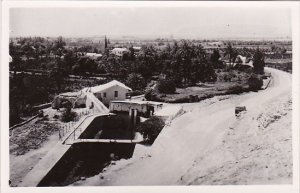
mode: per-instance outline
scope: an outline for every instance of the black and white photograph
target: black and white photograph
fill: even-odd
[[[1,187],[3,192],[17,192],[46,191],[40,187],[54,188],[47,191],[66,192],[89,192],[89,187],[100,192],[103,187],[110,188],[119,187],[118,192],[130,187],[139,192],[152,187],[162,187],[150,190],[158,192],[165,187],[179,187],[181,192],[187,192],[190,187],[200,193],[203,187],[234,188],[256,191],[253,187],[272,188],[294,192],[299,192],[299,2],[205,2],[79,2],[19,2],[5,3],[2,20],[1,93]]]

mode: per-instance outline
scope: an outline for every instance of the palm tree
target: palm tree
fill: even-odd
[[[181,69],[183,72],[183,78],[185,83],[188,83],[190,80],[191,68],[192,64],[191,59],[196,56],[194,47],[191,43],[191,42],[184,40],[182,40],[178,50],[177,52],[177,56],[178,54],[179,58],[177,58],[178,61],[181,65]]]
[[[229,64],[232,65],[233,65],[235,61],[238,54],[237,50],[232,47],[230,43],[228,43],[228,45],[226,49],[225,50],[225,56],[228,56],[229,58]]]
[[[253,62],[254,72],[259,74],[263,74],[264,72],[264,68],[265,64],[264,60],[264,56],[263,52],[260,51],[259,48],[257,48],[253,56]]]
[[[64,42],[62,37],[60,35],[57,40],[56,40],[54,45],[54,49],[56,53],[56,55],[61,56],[62,56],[63,50],[64,52],[64,47],[66,44],[66,42]]]

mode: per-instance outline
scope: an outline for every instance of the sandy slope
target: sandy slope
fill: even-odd
[[[72,185],[186,185],[209,184],[260,184],[291,183],[292,179],[291,104],[291,75],[287,73],[273,69],[266,69],[272,73],[274,80],[271,86],[267,90],[229,97],[217,97],[197,103],[183,105],[186,113],[173,120],[171,124],[164,129],[155,142],[152,147],[137,146],[133,158],[126,160],[121,160],[107,168],[103,173],[83,181],[77,182]],[[237,104],[247,106],[247,112],[237,119],[234,114],[234,108]]]

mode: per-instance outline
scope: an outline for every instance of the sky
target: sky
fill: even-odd
[[[58,36],[75,37],[98,36],[106,35],[111,36],[140,36],[169,37],[172,35],[175,37],[200,38],[268,38],[291,37],[291,16],[288,8],[208,8],[200,7],[196,8],[180,7],[176,8],[168,7],[151,7],[147,8],[12,8],[10,11],[10,36]]]

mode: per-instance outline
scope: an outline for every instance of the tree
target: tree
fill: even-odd
[[[153,95],[155,95],[155,93],[153,89],[151,88],[147,88],[145,92],[145,96],[144,94],[146,100],[151,101],[153,99]]]
[[[257,48],[253,56],[253,62],[254,72],[258,74],[263,74],[264,72],[264,68],[265,64],[264,59],[264,54],[258,49],[260,48]]]
[[[105,70],[105,66],[103,61],[99,61],[97,68],[97,72],[101,74],[103,74],[107,73]]]
[[[56,67],[54,68],[50,71],[50,73],[49,78],[55,81],[57,88],[58,91],[61,91],[62,88],[61,87],[64,81],[67,76],[67,74],[65,70],[61,68]]]
[[[214,49],[212,54],[210,58],[211,63],[212,63],[215,68],[219,68],[221,64],[221,62],[219,60],[221,56],[218,49]]]
[[[59,56],[60,57],[63,55],[64,47],[66,44],[66,43],[60,35],[55,42],[53,46],[53,48],[55,52],[55,54]]]
[[[129,49],[129,55],[128,59],[131,60],[135,60],[135,57],[134,50],[133,46],[130,46]]]
[[[77,113],[73,111],[72,110],[71,106],[69,105],[67,105],[61,116],[61,121],[65,122],[69,122],[74,120],[77,115]],[[69,103],[71,102],[67,101],[66,104],[67,102]]]
[[[143,135],[144,140],[149,143],[152,144],[159,134],[163,128],[165,124],[166,123],[162,120],[163,119],[158,117],[152,116],[154,117],[151,117],[147,120],[144,122],[140,123],[140,125],[138,125],[137,130],[139,132]]]
[[[207,61],[205,57],[199,57],[192,60],[192,70],[190,75],[191,83],[194,84],[198,82],[198,81],[205,82],[212,82],[216,81],[217,77],[214,70],[213,66],[209,63]]]
[[[141,74],[136,73],[132,73],[130,74],[129,74],[126,82],[128,86],[132,88],[134,90],[141,90],[145,88],[146,84],[144,80],[144,79]]]
[[[31,43],[27,42],[21,46],[21,51],[25,56],[26,54],[27,60],[28,60],[35,55],[33,51],[33,49],[30,44]]]
[[[229,57],[229,64],[232,65],[235,61],[236,58],[238,54],[237,50],[232,47],[231,43],[228,43],[227,47],[225,51],[225,55]]]
[[[105,40],[104,49],[107,49],[108,45],[108,42],[106,37],[105,35]]]
[[[176,86],[173,80],[169,79],[160,79],[157,84],[158,91],[161,93],[167,94],[171,94],[175,93],[176,89]]]
[[[153,72],[154,71],[153,66],[152,66],[146,61],[142,59],[138,61],[132,61],[130,67],[131,65],[131,71],[142,75],[142,76],[145,80],[149,80],[152,76]]]
[[[97,61],[87,58],[84,65],[83,64],[82,69],[84,72],[88,72],[91,73],[96,72],[98,64],[95,62]]]
[[[65,56],[64,59],[65,69],[70,73],[72,69],[72,68],[76,61],[76,57],[75,57],[73,52],[72,51],[68,51]]]
[[[19,54],[20,53],[13,53],[15,54],[11,55],[12,59],[12,62],[9,63],[9,70],[12,70],[14,73],[14,77],[16,76],[16,72],[22,69],[22,60]]]
[[[173,59],[168,63],[168,65],[167,69],[168,69],[166,72],[166,78],[169,79],[173,80],[175,84],[179,87],[183,86],[182,85],[183,75],[183,71],[181,70],[182,66],[180,62],[180,61]]]
[[[196,56],[195,50],[193,46],[190,41],[182,40],[180,45],[178,51],[177,50],[178,57],[177,59],[180,64],[181,62],[181,69],[183,72],[183,77],[184,83],[188,84],[190,80],[191,68],[191,59]]]
[[[252,74],[248,80],[249,89],[253,91],[257,91],[257,90],[261,89],[261,88],[263,85],[263,80],[255,74]]]
[[[72,70],[75,74],[86,75],[87,75],[87,72],[95,72],[97,68],[97,64],[92,60],[86,57],[82,57],[78,59],[74,66],[72,66]]]

